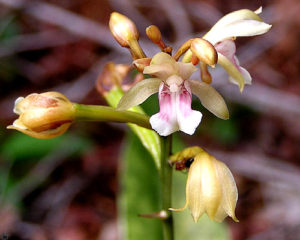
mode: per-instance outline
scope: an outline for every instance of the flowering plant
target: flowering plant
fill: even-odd
[[[171,134],[177,131],[181,131],[190,135],[194,133],[201,121],[202,113],[192,109],[192,93],[198,98],[203,106],[216,116],[225,120],[229,118],[229,112],[223,97],[211,86],[212,78],[208,69],[218,64],[224,68],[229,75],[229,81],[238,85],[242,93],[245,84],[251,84],[251,77],[248,71],[240,65],[236,55],[235,38],[240,37],[259,35],[267,32],[272,27],[257,16],[262,12],[261,8],[255,11],[245,9],[233,12],[223,17],[201,38],[193,38],[183,43],[177,51],[172,56],[172,47],[166,45],[163,40],[159,28],[153,25],[146,28],[146,33],[150,40],[159,47],[161,51],[148,58],[138,42],[139,33],[134,23],[127,17],[119,13],[112,13],[109,24],[111,32],[118,43],[129,50],[133,60],[132,65],[139,71],[133,84],[125,87],[122,83],[124,77],[130,70],[130,66],[111,63],[107,64],[97,81],[97,88],[111,107],[104,106],[86,105],[74,103],[60,93],[52,92],[31,95],[16,100],[14,112],[20,115],[18,119],[7,128],[17,130],[36,138],[51,138],[63,134],[74,121],[110,121],[127,123],[151,155],[159,172],[162,188],[161,211],[141,216],[159,218],[162,222],[164,238],[170,240],[174,238],[173,233],[172,211],[182,211],[188,206],[195,222],[205,213],[213,220],[220,222],[228,215],[235,221],[239,221],[235,215],[235,209],[238,197],[237,188],[233,177],[228,167],[199,147],[187,148],[172,156]],[[178,170],[188,169],[188,175],[186,190],[186,203],[184,208],[180,209],[171,208],[172,165]],[[160,111],[149,118],[139,105],[158,92],[159,104]],[[199,64],[201,80],[190,79],[198,69]]]

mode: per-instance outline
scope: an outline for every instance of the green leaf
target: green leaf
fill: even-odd
[[[120,212],[122,235],[121,239],[130,240],[153,239],[162,239],[162,229],[160,220],[139,217],[138,214],[147,214],[159,211],[160,209],[160,188],[158,172],[149,154],[135,135],[129,133],[129,136],[126,140],[126,144],[122,160],[120,183],[121,183],[121,192],[118,203]]]
[[[160,158],[161,154],[160,143],[160,139],[158,135],[155,131],[140,127],[134,124],[128,124],[128,125],[131,129],[139,138],[142,143],[142,145],[146,148],[153,158],[154,161],[157,168],[160,169]],[[104,96],[109,105],[115,108],[124,94],[124,92],[119,87],[115,87],[106,94]],[[140,106],[136,106],[129,109],[131,111],[143,114],[146,114]]]

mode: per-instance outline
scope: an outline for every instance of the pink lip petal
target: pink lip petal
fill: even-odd
[[[160,109],[159,113],[156,114],[150,117],[150,123],[153,129],[158,132],[161,136],[165,136],[169,135],[174,132],[178,131],[179,129],[176,117],[176,93],[171,93],[168,88],[164,83],[162,83],[159,90],[159,103]]]
[[[195,111],[191,109],[192,97],[191,93],[187,90],[189,89],[187,82],[185,82],[185,86],[183,86],[182,85],[181,91],[177,93],[176,100],[176,105],[177,119],[180,130],[188,134],[192,135],[195,131],[198,125],[199,125],[201,121],[202,115],[199,111]],[[188,87],[188,88],[184,87],[186,86]]]

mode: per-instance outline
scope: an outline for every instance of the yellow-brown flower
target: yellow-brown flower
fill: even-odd
[[[19,97],[15,102],[14,112],[19,115],[20,115],[18,119],[14,121],[13,125],[6,127],[9,129],[14,129],[33,137],[43,139],[53,138],[62,134],[68,129],[74,119],[75,115],[75,111],[73,105],[65,96],[60,93],[56,92],[45,92],[47,93],[38,94],[34,93],[29,95],[25,98]]]
[[[186,203],[183,209],[169,209],[176,211],[181,211],[188,207],[189,207],[193,218],[196,223],[203,213],[207,213],[210,219],[219,222],[223,221],[228,214],[234,221],[239,222],[235,215],[235,209],[238,196],[237,188],[233,177],[229,169],[224,163],[217,160],[215,158],[204,151],[201,151],[195,156],[194,161],[191,165],[189,170],[186,188]]]

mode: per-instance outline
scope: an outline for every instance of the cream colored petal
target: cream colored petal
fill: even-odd
[[[265,33],[271,29],[272,25],[266,24],[266,23],[255,20],[240,20],[229,24],[222,27],[209,32],[204,38],[205,39],[211,42],[213,45],[223,40],[228,39],[234,37],[242,37],[260,35]]]
[[[193,162],[189,170],[186,188],[186,201],[188,205],[192,215],[194,221],[197,222],[198,220],[202,215],[205,211],[205,205],[203,201],[202,191],[202,187],[201,180],[202,182],[201,169],[201,164]]]
[[[24,97],[18,97],[15,101],[13,112],[19,115],[22,113],[22,109],[20,109],[19,104],[20,102],[24,100]]]
[[[189,78],[194,72],[198,70],[192,63],[188,63],[178,62],[176,63],[178,67],[178,72],[182,79],[185,79],[183,80],[189,79]]]
[[[224,163],[217,160],[213,163],[215,163],[216,173],[217,171],[217,176],[221,185],[222,191],[222,199],[221,206],[223,210],[228,216],[232,217],[234,221],[238,221],[238,220],[235,215],[235,211],[236,205],[238,198],[238,193],[235,181],[229,169]],[[220,220],[221,219],[223,215],[221,209],[217,216]]]
[[[153,65],[147,66],[145,67],[143,72],[144,74],[148,74],[156,77],[164,81],[170,76],[178,73],[178,67],[174,64],[172,64],[168,62],[165,62],[159,65]]]
[[[177,63],[176,62],[173,58],[173,57],[166,53],[162,52],[161,52],[159,53],[158,53],[154,56],[153,57],[150,64],[153,65],[158,65],[164,63],[168,63],[166,62],[173,64]]]
[[[206,108],[211,112],[218,117],[222,119],[227,119],[229,118],[229,114],[228,109],[224,100],[222,96],[212,87],[208,84],[195,80],[189,80],[190,86],[193,94],[197,96],[200,100],[203,106]]]
[[[13,123],[13,125],[8,126],[7,129],[12,129],[17,130],[29,136],[40,139],[48,139],[56,137],[61,135],[65,132],[66,132],[69,127],[70,127],[71,123],[67,123],[60,126],[58,128],[40,132],[35,132],[29,129],[23,127],[25,127],[24,125],[20,125],[17,121],[17,123],[15,123],[17,120]]]
[[[255,9],[254,13],[259,15],[260,14],[262,13],[262,6],[261,6],[256,10]]]
[[[220,53],[218,53],[218,64],[220,64],[226,71],[231,77],[231,80],[235,82],[239,87],[241,92],[243,91],[244,86],[245,82],[244,78],[242,74],[230,60]]]
[[[222,222],[228,215],[224,210],[222,205],[221,203],[213,219],[214,221],[218,222]]]
[[[248,9],[242,9],[230,13],[221,18],[212,28],[209,32],[215,29],[224,27],[225,26],[234,22],[242,20],[254,20],[262,22],[264,21],[254,12]]]
[[[202,203],[200,204],[204,204],[206,212],[210,219],[214,219],[214,217],[217,211],[222,199],[222,191],[220,183],[216,173],[215,167],[213,162],[215,159],[208,154],[207,153],[203,153],[196,156],[194,161],[192,165],[197,163],[199,160],[199,166],[201,170],[201,176],[202,198]]]
[[[156,78],[150,78],[141,81],[134,85],[121,99],[117,107],[118,110],[125,110],[137,105],[141,104],[143,102],[154,93],[158,92],[160,84],[161,84],[161,80]]]

